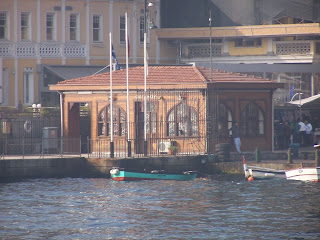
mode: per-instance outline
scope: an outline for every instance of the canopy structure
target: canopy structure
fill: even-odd
[[[315,107],[319,107],[320,109],[320,94],[319,94],[306,98],[304,98],[300,100],[300,99],[288,102],[288,104],[296,105],[297,106],[302,107],[300,106]]]

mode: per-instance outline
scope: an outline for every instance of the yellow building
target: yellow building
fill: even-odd
[[[159,23],[160,0],[153,1],[152,7],[143,0],[125,1],[109,0],[0,0],[0,101],[2,106],[8,106],[17,107],[19,103],[25,106],[29,106],[35,103],[41,103],[45,105],[56,105],[57,94],[49,91],[48,85],[56,83],[56,79],[51,79],[44,70],[48,66],[100,66],[93,69],[91,74],[109,64],[109,33],[112,33],[112,41],[119,62],[125,62],[125,13],[128,13],[128,31],[130,46],[130,64],[136,64],[143,63],[143,35],[145,28],[145,18],[149,20],[146,28],[150,63],[161,63],[159,56],[160,48],[154,31],[150,30],[153,24]]]
[[[277,91],[274,95],[275,107],[282,106],[291,99],[293,95],[303,91],[303,97],[308,97],[320,92],[320,31],[319,24],[313,20],[317,18],[317,10],[309,21],[302,18],[311,16],[311,8],[317,9],[317,3],[307,3],[308,9],[302,13],[296,8],[293,16],[281,16],[271,21],[259,22],[255,25],[246,25],[254,22],[254,0],[246,0],[245,8],[237,1],[215,1],[200,1],[196,4],[190,0],[186,1],[184,6],[178,5],[183,1],[156,0],[0,0],[0,88],[0,105],[17,107],[19,103],[28,106],[38,102],[45,106],[59,106],[59,99],[57,93],[49,91],[49,85],[64,80],[93,74],[109,64],[109,33],[112,33],[113,44],[119,64],[125,64],[125,13],[128,13],[130,50],[129,51],[129,65],[143,64],[143,32],[147,30],[149,64],[192,64],[209,67],[212,61],[213,68],[235,72],[247,73],[276,80],[285,84],[285,88]],[[268,6],[276,6],[276,0],[264,1],[262,12],[273,14]],[[233,17],[234,21],[227,26],[225,19],[220,19],[223,14]],[[239,21],[236,10],[242,12],[249,20]],[[207,16],[210,8],[213,16],[211,29]],[[202,27],[194,27],[193,23],[198,21]],[[206,9],[206,2],[211,3]],[[212,7],[212,2],[219,8]],[[152,29],[155,24],[159,29]],[[210,59],[210,48],[212,54]]]

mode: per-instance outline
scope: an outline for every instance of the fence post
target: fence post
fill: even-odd
[[[89,152],[90,148],[89,147],[89,137],[87,135],[87,147],[88,159],[89,157]]]
[[[60,147],[61,145],[60,150],[60,156],[62,159],[63,153],[63,140],[60,136]]]
[[[291,149],[289,148],[287,153],[288,157],[288,164],[292,164],[292,160]]]
[[[25,149],[25,146],[24,141],[25,143],[24,139],[24,135],[23,133],[22,140],[22,155],[24,160]]]
[[[131,157],[131,141],[129,140],[127,141],[128,147],[128,157]]]
[[[81,136],[80,134],[80,138],[79,141],[80,139],[79,144],[79,156],[81,156]]]
[[[114,158],[114,142],[112,141],[110,141],[110,158]]]

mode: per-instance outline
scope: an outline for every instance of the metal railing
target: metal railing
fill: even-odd
[[[81,138],[26,138],[10,138],[0,139],[0,151],[1,159],[5,159],[7,157],[11,157],[18,156],[23,158],[27,156],[35,156],[33,155],[39,156],[39,158],[43,157],[47,155],[60,155],[62,158],[62,155],[81,155],[81,149],[82,147],[81,142]]]
[[[144,139],[134,139],[129,141],[124,138],[122,139],[118,139],[113,141],[114,151],[115,152],[111,153],[111,142],[109,138],[89,139],[87,143],[88,151],[87,149],[88,158],[110,158],[114,153],[114,158],[139,157],[153,157],[168,156],[172,155],[179,156],[198,155],[206,153],[206,137],[197,137],[175,138],[170,138],[154,138],[146,140],[146,145]],[[144,147],[147,146],[147,149]]]

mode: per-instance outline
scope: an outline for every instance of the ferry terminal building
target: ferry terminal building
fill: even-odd
[[[75,138],[80,137],[81,127],[90,128],[90,152],[104,151],[110,153],[112,147],[110,143],[112,139],[115,152],[128,152],[128,156],[143,154],[147,155],[168,154],[173,145],[177,154],[199,154],[214,153],[216,145],[220,143],[232,143],[229,130],[235,120],[239,123],[241,132],[242,151],[252,151],[257,147],[261,150],[272,150],[273,142],[273,94],[275,90],[283,87],[283,83],[278,83],[274,80],[250,76],[245,74],[235,73],[194,66],[149,66],[148,71],[146,92],[144,88],[144,67],[129,67],[129,88],[127,88],[127,77],[126,69],[117,70],[112,72],[112,97],[110,89],[110,73],[104,73],[62,81],[55,85],[50,86],[50,91],[58,91],[60,95],[62,128],[61,135],[65,138]],[[80,109],[82,105],[90,108],[90,126],[81,126],[80,121]],[[111,114],[111,104],[113,109]]]

